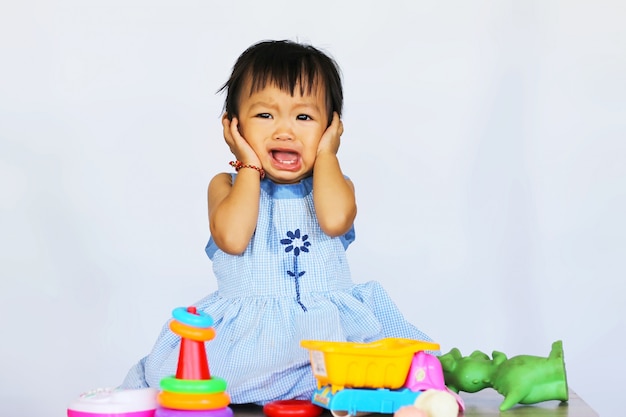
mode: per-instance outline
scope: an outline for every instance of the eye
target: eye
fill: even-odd
[[[260,113],[256,115],[256,117],[266,119],[270,119],[272,117],[271,114],[267,113]]]
[[[297,116],[297,120],[313,120],[309,115],[303,114],[301,114]]]

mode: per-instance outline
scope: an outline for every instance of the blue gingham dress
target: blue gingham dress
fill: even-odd
[[[312,176],[296,184],[276,184],[268,179],[262,180],[258,221],[254,235],[244,253],[235,257],[219,250],[211,238],[205,250],[211,259],[219,290],[192,304],[213,317],[217,337],[205,344],[211,375],[223,377],[227,382],[232,403],[254,403],[261,404],[280,399],[310,399],[316,386],[310,364],[308,351],[300,346],[300,341],[306,339],[318,340],[368,342],[385,337],[402,337],[423,340],[432,339],[407,322],[380,284],[373,281],[357,285],[352,282],[345,251],[354,238],[354,229],[343,236],[332,238],[323,233],[317,221],[312,196]],[[172,333],[166,323],[151,352],[132,368],[120,388],[158,387],[162,378],[176,373],[179,353],[179,337]]]

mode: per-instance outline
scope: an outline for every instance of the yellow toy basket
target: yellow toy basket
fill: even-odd
[[[439,344],[430,342],[400,338],[387,338],[368,343],[348,342],[335,342],[308,340],[301,341],[301,346],[309,349],[312,369],[319,389],[323,386],[330,385],[333,393],[344,388],[379,388],[396,389],[402,387],[406,379],[413,356],[416,352],[426,350],[432,351],[441,349]]]

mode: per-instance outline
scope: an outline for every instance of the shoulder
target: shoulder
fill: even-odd
[[[216,174],[212,179],[211,178],[210,184],[215,183],[225,183],[232,184],[234,177],[235,174],[224,172]]]

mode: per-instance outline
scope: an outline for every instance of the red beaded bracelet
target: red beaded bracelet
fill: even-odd
[[[261,180],[265,177],[265,172],[263,168],[248,164],[243,164],[241,161],[237,160],[235,161],[230,161],[229,164],[230,165],[238,172],[240,169],[245,168],[250,168],[255,170],[259,172]]]

